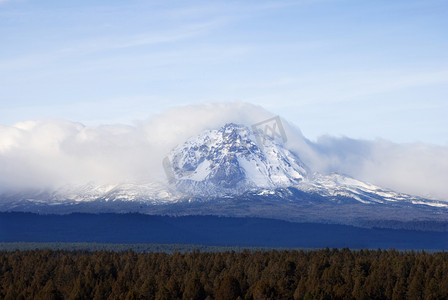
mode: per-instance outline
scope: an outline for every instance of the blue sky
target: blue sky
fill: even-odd
[[[448,146],[448,2],[431,0],[381,1],[337,0],[259,1],[54,1],[0,0],[0,125],[11,125],[20,121],[52,118],[76,121],[91,125],[114,123],[129,123],[158,114],[171,107],[210,102],[241,101],[259,105],[297,125],[307,137],[314,139],[325,134],[367,139],[382,138],[397,142],[422,142]]]

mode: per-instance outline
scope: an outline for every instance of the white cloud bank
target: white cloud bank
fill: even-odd
[[[448,201],[448,146],[438,146],[419,143],[399,144],[380,139],[374,141],[358,140],[346,138],[339,138],[323,136],[312,146],[319,154],[321,162],[318,166],[322,172],[340,172],[368,182],[400,192]]]
[[[31,188],[53,188],[69,184],[83,184],[89,182],[95,182],[101,184],[112,184],[129,181],[165,181],[165,176],[162,166],[162,160],[173,147],[206,129],[217,128],[229,122],[250,125],[272,117],[271,113],[258,106],[242,103],[223,103],[219,104],[208,104],[176,108],[131,126],[125,125],[109,125],[89,127],[82,124],[59,120],[26,121],[10,126],[0,126],[0,192],[5,192]],[[287,147],[297,152],[304,162],[318,172],[340,172],[375,184],[402,192],[448,200],[448,147],[434,146],[422,144],[397,144],[383,140],[371,141],[356,140],[345,138],[322,137],[315,142],[307,141],[298,129],[285,122],[285,128],[288,138]]]

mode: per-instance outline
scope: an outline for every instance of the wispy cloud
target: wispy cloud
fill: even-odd
[[[87,55],[95,53],[101,53],[106,51],[145,46],[152,46],[176,42],[196,37],[206,33],[212,30],[224,22],[224,20],[215,20],[210,22],[190,24],[176,29],[154,32],[136,34],[128,36],[114,36],[109,38],[101,37],[78,41],[69,46],[53,49],[53,51],[41,53],[36,53],[23,56],[0,60],[0,69],[20,69],[41,66],[53,61],[68,57]]]
[[[266,104],[270,102],[269,100],[275,98],[279,98],[283,99],[282,103],[274,105],[293,106],[300,106],[312,103],[316,104],[333,103],[352,101],[363,101],[363,97],[412,88],[444,84],[448,83],[448,70],[444,69],[420,70],[386,70],[378,69],[380,70],[360,71],[353,72],[343,71],[329,71],[321,73],[311,73],[301,76],[292,76],[267,79],[237,84],[234,84],[234,88],[243,91],[247,89],[255,89],[264,91]],[[263,101],[263,98],[257,99]]]
[[[202,23],[189,24],[181,26],[178,29],[155,32],[136,34],[129,36],[122,36],[107,38],[97,38],[90,40],[82,41],[71,47],[65,48],[60,50],[60,53],[75,54],[85,54],[94,52],[98,52],[116,49],[120,49],[150,45],[154,45],[171,43],[193,38],[208,33],[225,22],[225,20],[213,20],[213,21]]]

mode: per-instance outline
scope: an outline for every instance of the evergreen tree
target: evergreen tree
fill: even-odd
[[[240,284],[236,278],[232,276],[225,276],[221,282],[221,283],[219,287],[215,293],[215,299],[218,300],[229,300],[238,298],[241,294]]]
[[[191,278],[190,279],[187,283],[184,290],[182,299],[189,300],[193,300],[198,299],[196,300],[201,300],[206,298],[206,295],[203,284],[202,284],[197,276],[195,276]]]

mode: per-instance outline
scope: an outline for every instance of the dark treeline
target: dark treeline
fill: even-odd
[[[0,250],[0,299],[7,299],[277,299],[448,299],[448,253],[404,252],[393,250],[367,250],[351,251],[347,249],[326,249],[313,251],[280,251],[206,252],[195,251],[188,253],[137,253],[131,250],[125,252],[89,251],[37,250],[8,252]]]
[[[191,244],[211,246],[222,246],[237,245],[245,248],[249,247],[322,248],[328,246],[332,248],[377,249],[426,249],[437,250],[448,249],[448,231],[444,231],[443,223],[439,224],[438,231],[423,231],[424,227],[429,230],[438,227],[431,223],[420,222],[413,230],[378,228],[382,222],[365,223],[363,228],[349,225],[316,223],[298,223],[272,219],[260,218],[205,216],[170,216],[134,214],[87,214],[77,213],[66,215],[43,215],[28,213],[0,213],[0,241],[9,243],[16,242],[31,242],[46,243],[53,242],[76,243],[151,244]],[[413,224],[396,223],[389,221],[384,226],[409,227]]]

